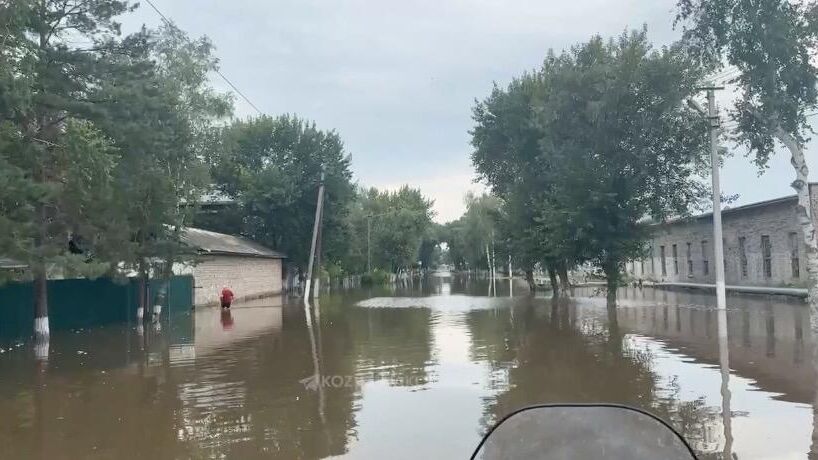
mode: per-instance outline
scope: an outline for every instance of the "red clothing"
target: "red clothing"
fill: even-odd
[[[232,303],[232,302],[234,298],[234,294],[229,288],[225,288],[221,291],[221,295],[220,300],[225,303]]]

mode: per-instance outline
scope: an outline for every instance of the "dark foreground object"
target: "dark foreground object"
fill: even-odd
[[[472,459],[490,460],[497,459],[612,459],[651,460],[655,459],[678,460],[688,460],[696,458],[692,450],[682,437],[661,419],[641,410],[619,405],[595,405],[568,404],[532,406],[522,409],[507,416],[490,430],[473,454]]]

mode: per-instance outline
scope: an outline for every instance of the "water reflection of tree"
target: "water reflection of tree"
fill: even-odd
[[[133,330],[99,331],[52,337],[52,347],[71,353],[53,353],[44,376],[37,374],[33,360],[3,361],[2,375],[26,376],[23,382],[0,382],[0,413],[6,414],[5,424],[0,424],[0,440],[5,450],[0,457],[31,458],[41,452],[41,458],[105,458],[130,457],[135,451],[145,458],[266,458],[321,458],[345,453],[350,433],[354,432],[355,387],[328,387],[324,423],[318,413],[318,395],[298,381],[313,373],[302,308],[285,312],[286,328],[235,342],[185,363],[171,363],[166,336],[146,329],[141,338]],[[327,373],[334,375],[354,375],[354,362],[348,334],[331,334],[325,324],[321,356]],[[75,349],[88,350],[88,355],[74,354]],[[76,342],[80,337],[88,347]]]
[[[718,420],[718,409],[707,407],[702,399],[682,401],[678,384],[671,382],[665,387],[652,367],[653,357],[649,351],[638,347],[620,332],[616,323],[608,323],[603,309],[599,315],[577,315],[577,307],[566,300],[551,304],[530,299],[517,307],[511,322],[511,310],[473,311],[469,313],[468,324],[480,358],[486,359],[492,370],[507,369],[507,381],[502,392],[487,400],[483,423],[485,430],[498,419],[518,408],[537,403],[578,402],[614,402],[644,408],[671,422],[688,439],[699,445],[708,444],[698,441],[712,438],[707,431],[709,425]]]

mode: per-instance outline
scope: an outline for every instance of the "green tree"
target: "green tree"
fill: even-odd
[[[567,293],[567,270],[580,261],[579,244],[569,232],[557,200],[556,182],[547,175],[561,166],[548,163],[554,158],[544,157],[541,145],[543,131],[537,116],[546,92],[545,73],[533,72],[514,79],[505,90],[495,86],[487,99],[477,104],[472,111],[475,127],[471,130],[473,150],[471,157],[480,178],[491,186],[492,193],[503,199],[503,229],[516,264],[525,271],[530,288],[534,287],[533,270],[538,262],[546,268],[551,276],[555,296],[560,294],[556,280],[558,272],[562,279],[563,293]]]
[[[706,193],[701,177],[707,152],[706,128],[700,117],[688,109],[684,101],[694,93],[703,72],[680,46],[653,51],[643,30],[626,34],[607,42],[598,37],[546,62],[544,69],[548,91],[538,119],[545,132],[541,145],[545,156],[553,158],[551,170],[559,173],[548,177],[558,182],[558,193],[553,196],[570,225],[569,229],[585,247],[587,257],[601,269],[607,279],[609,302],[613,305],[625,260],[642,256],[647,232],[642,222],[649,216],[659,220],[686,214],[691,207],[699,206]]]
[[[740,88],[739,96],[729,115],[737,123],[736,134],[739,141],[749,148],[751,157],[763,172],[778,140],[790,153],[796,179],[791,184],[798,194],[797,216],[807,249],[807,268],[810,279],[809,295],[813,328],[818,330],[818,243],[810,210],[809,173],[804,153],[804,147],[812,130],[807,121],[808,112],[814,111],[818,102],[818,71],[813,60],[818,48],[818,5],[815,1],[763,0],[679,0],[678,5],[678,20],[684,24],[686,42],[704,65],[720,67],[726,62],[740,70],[734,81]]]
[[[455,221],[447,223],[442,229],[439,239],[446,242],[450,259],[457,269],[480,269],[484,267],[490,271],[492,254],[499,248],[502,255],[505,240],[500,233],[499,223],[502,203],[497,197],[489,194],[476,195],[470,192],[464,198],[466,209],[463,215]]]
[[[649,216],[660,220],[684,214],[702,201],[706,190],[700,178],[707,152],[704,121],[684,105],[702,75],[702,70],[681,46],[653,50],[644,30],[627,33],[606,42],[598,36],[559,55],[549,54],[538,74],[513,82],[506,96],[492,94],[496,100],[521,100],[508,106],[509,114],[494,110],[492,98],[475,109],[474,162],[480,173],[498,192],[510,196],[518,186],[518,206],[530,206],[535,229],[531,237],[546,240],[542,257],[562,263],[590,260],[607,276],[609,301],[613,305],[625,260],[640,256],[647,233],[642,223]],[[524,124],[526,131],[515,133],[512,128],[495,129],[495,125]],[[493,130],[500,134],[484,135]],[[510,118],[514,123],[499,119]]]
[[[306,266],[309,254],[318,187],[323,167],[326,186],[322,233],[324,260],[332,264],[347,254],[347,232],[345,221],[354,192],[349,166],[350,160],[337,133],[319,130],[315,124],[290,115],[273,118],[266,116],[234,123],[222,130],[218,154],[214,157],[212,173],[218,189],[237,201],[241,211],[239,223],[225,221],[220,224],[233,228],[239,227],[242,234],[282,252],[302,268]]]
[[[119,26],[113,18],[129,9],[128,2],[109,0],[45,0],[39,1],[22,0],[0,4],[0,28],[3,32],[0,48],[0,182],[0,234],[0,253],[26,263],[33,281],[35,305],[35,331],[48,334],[47,279],[50,273],[63,274],[77,271],[91,276],[99,274],[98,254],[94,252],[95,245],[108,237],[107,227],[111,220],[109,201],[111,182],[117,156],[109,141],[85,116],[88,108],[97,102],[88,96],[100,85],[99,68],[110,53],[127,51],[118,48],[122,43],[118,41]]]
[[[157,31],[143,31],[122,41],[131,52],[127,54],[112,54],[103,68],[101,83],[93,95],[99,101],[89,115],[116,143],[123,155],[116,170],[115,201],[129,206],[116,206],[121,213],[117,220],[117,257],[111,262],[120,268],[136,270],[140,276],[140,306],[144,307],[147,300],[147,279],[152,272],[169,277],[173,262],[190,258],[189,250],[181,244],[181,229],[191,222],[191,207],[185,205],[195,202],[209,183],[205,159],[211,156],[208,139],[212,138],[213,123],[231,112],[233,103],[228,96],[214,92],[208,83],[208,72],[217,69],[216,59],[212,55],[212,46],[206,38],[192,40],[172,24],[167,24]]]
[[[432,207],[433,202],[422,195],[419,189],[404,186],[395,191],[381,190],[373,188],[359,190],[354,212],[350,213],[350,237],[357,242],[354,254],[360,254],[365,268],[367,258],[371,256],[372,267],[395,272],[413,267],[425,257],[422,251],[425,241],[433,239]]]

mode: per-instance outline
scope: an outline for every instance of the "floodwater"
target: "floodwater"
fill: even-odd
[[[47,347],[26,343],[1,345],[0,366],[0,458],[90,458],[141,459],[188,458],[424,458],[467,458],[492,422],[527,404],[554,402],[619,402],[647,409],[673,424],[703,458],[804,458],[818,450],[814,420],[816,383],[807,309],[803,304],[762,297],[729,297],[726,341],[720,339],[717,314],[708,295],[630,288],[622,291],[616,318],[608,316],[602,297],[590,289],[577,289],[573,300],[556,302],[528,295],[517,285],[513,297],[504,283],[489,297],[486,283],[443,278],[412,289],[372,291],[358,290],[323,296],[308,314],[301,306],[277,299],[237,305],[229,312],[207,309],[163,319],[159,325],[115,325],[86,330],[54,332]]]

